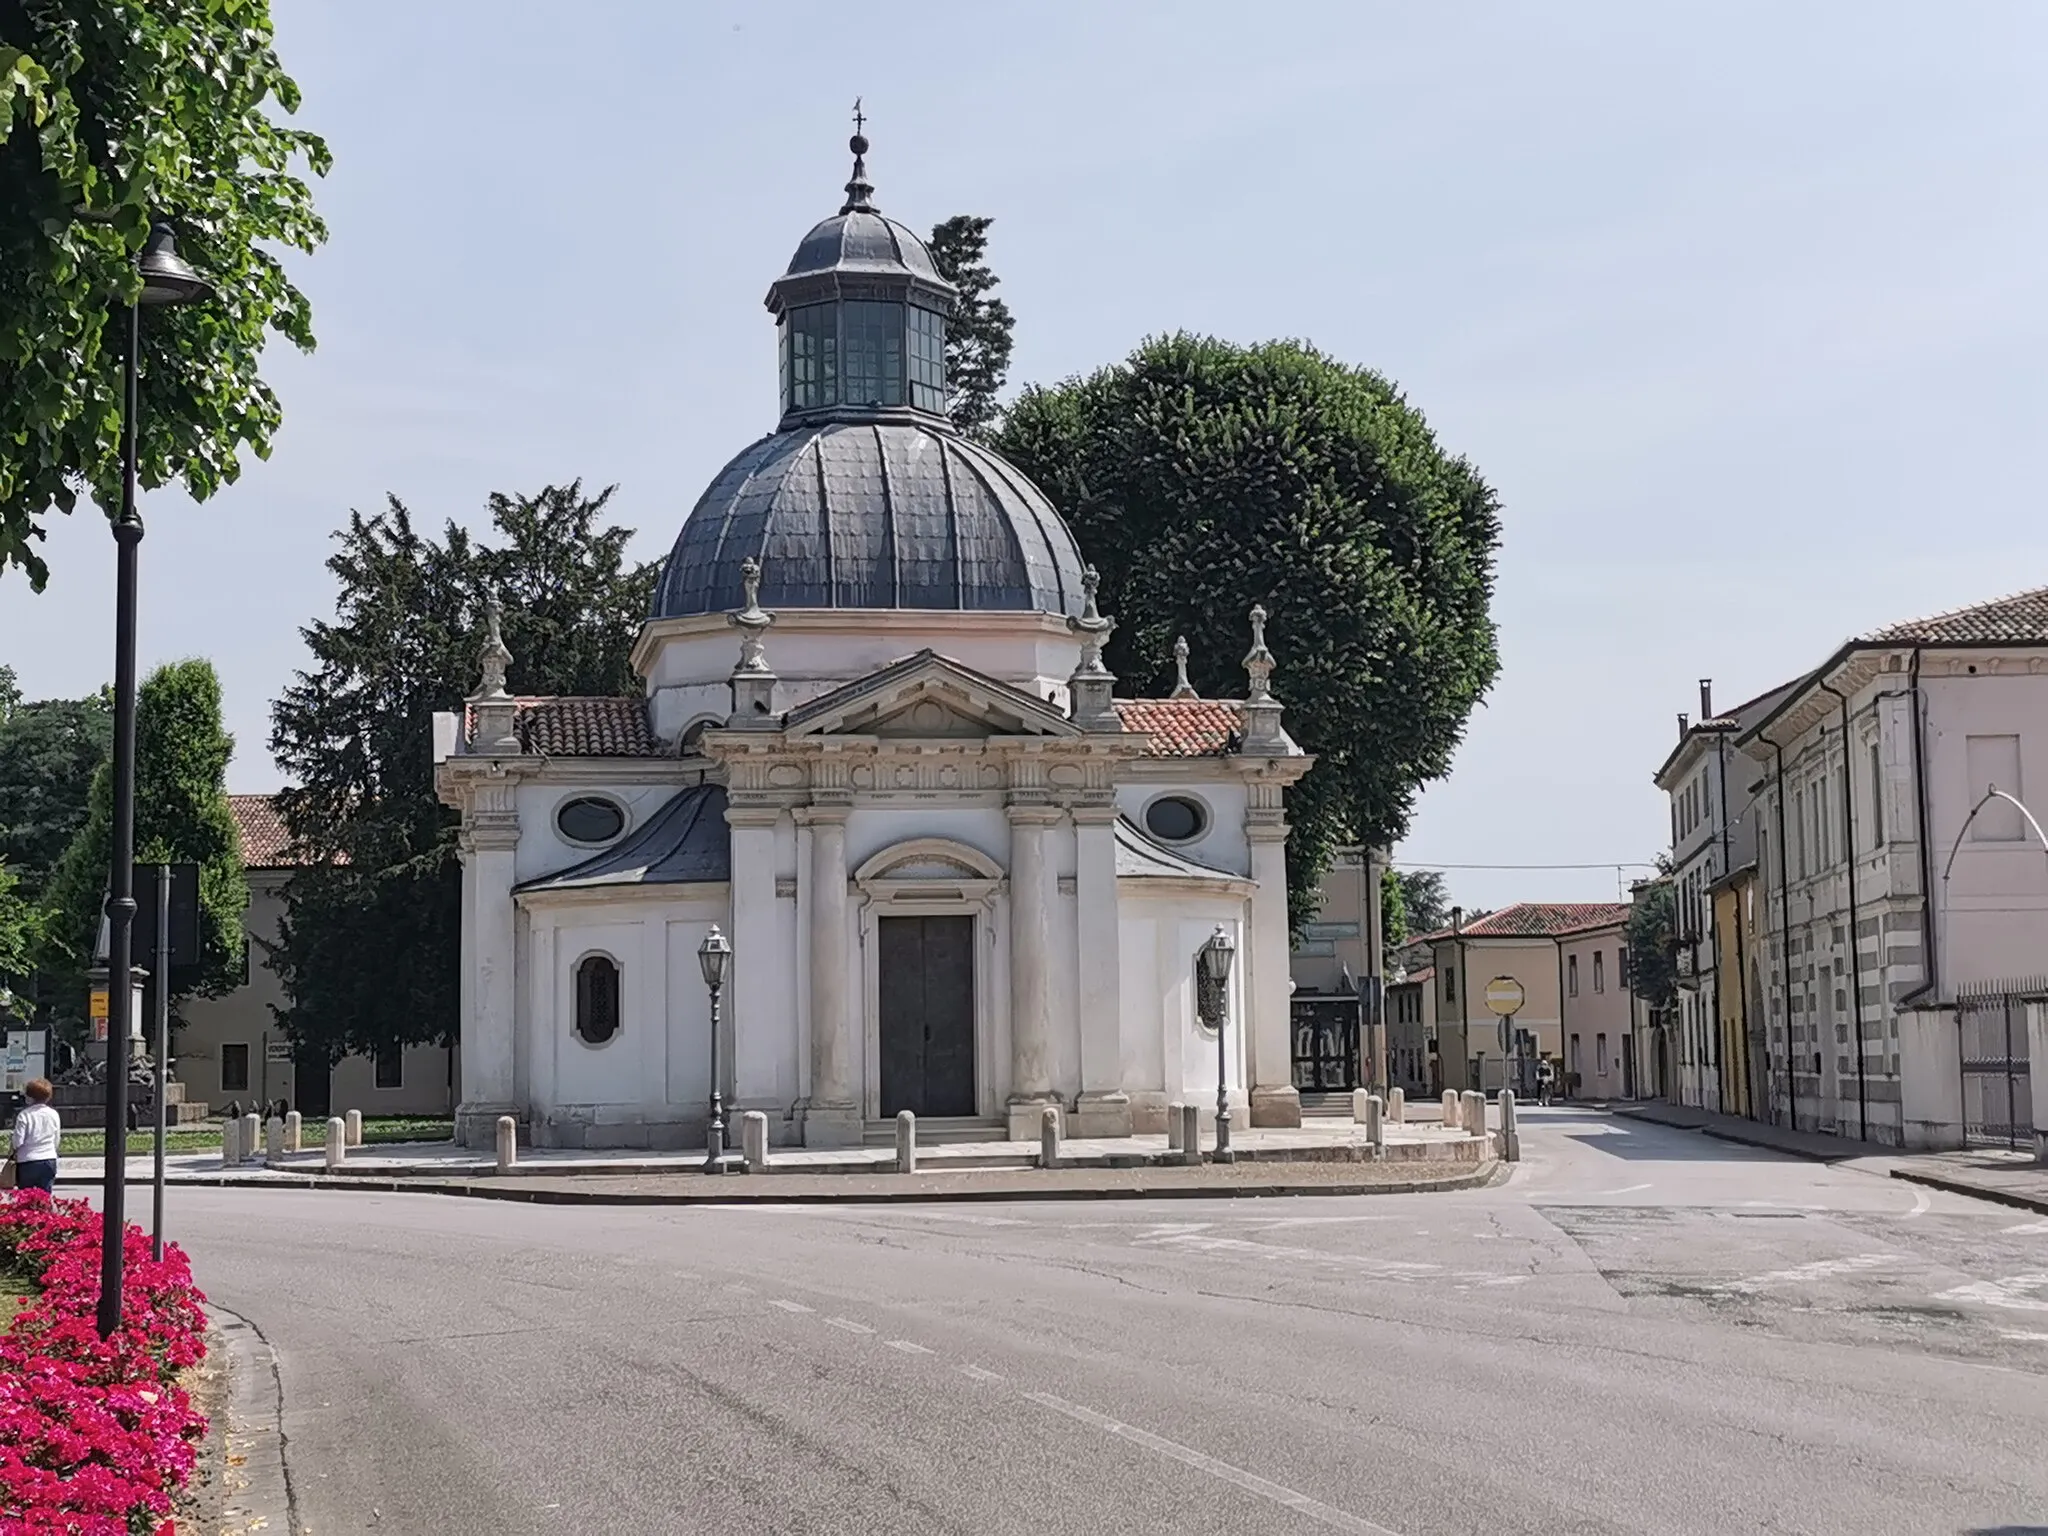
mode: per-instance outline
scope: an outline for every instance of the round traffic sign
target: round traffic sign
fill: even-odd
[[[1525,990],[1520,982],[1509,976],[1497,976],[1487,984],[1484,995],[1486,1004],[1491,1011],[1502,1017],[1510,1017],[1519,1011],[1526,1001]]]

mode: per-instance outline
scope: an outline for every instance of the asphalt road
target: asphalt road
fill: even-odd
[[[1524,1162],[1509,1183],[1481,1192],[1368,1198],[662,1210],[540,1207],[408,1195],[176,1190],[170,1217],[212,1298],[260,1328],[280,1356],[289,1470],[300,1529],[313,1533],[941,1533],[1053,1536],[1192,1531],[1432,1536],[1472,1533],[2048,1533],[2048,1219],[1593,1112],[1524,1110]]]

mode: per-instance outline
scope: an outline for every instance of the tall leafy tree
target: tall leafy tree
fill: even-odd
[[[112,735],[111,695],[105,690],[84,699],[24,701],[11,669],[0,665],[0,860],[15,870],[25,898],[36,899],[61,856],[86,821],[88,796],[94,770],[110,755]]]
[[[1411,929],[1401,881],[1397,872],[1391,869],[1383,869],[1380,883],[1382,961],[1390,957],[1407,942]]]
[[[1676,1003],[1675,934],[1676,915],[1674,885],[1668,874],[1637,887],[1624,931],[1628,947],[1629,984],[1632,992],[1652,1010],[1666,1010]]]
[[[46,920],[42,909],[26,898],[20,889],[19,877],[4,863],[0,863],[0,1019],[8,1016],[6,998],[31,976]]]
[[[141,864],[192,863],[199,865],[201,961],[173,995],[219,995],[243,982],[245,959],[243,917],[249,899],[237,832],[224,784],[234,742],[223,725],[221,685],[210,661],[192,659],[160,667],[138,689],[135,801],[135,860]],[[92,778],[86,820],[59,862],[47,890],[49,964],[69,983],[58,1009],[67,1017],[82,1003],[83,973],[91,964],[104,905],[112,846],[112,764],[103,761]]]
[[[1263,604],[1289,731],[1319,762],[1290,795],[1290,900],[1298,921],[1311,913],[1316,885],[1339,844],[1391,845],[1405,829],[1418,786],[1445,773],[1467,719],[1499,668],[1490,605],[1499,528],[1495,495],[1472,465],[1441,448],[1423,418],[1385,378],[1290,341],[1246,347],[1186,334],[1148,340],[1122,363],[1052,387],[1028,389],[1005,415],[996,445],[1051,493],[1102,576],[1102,607],[1120,618],[1106,657],[1127,688],[1163,694],[1172,683],[1174,637],[1189,637],[1191,681],[1208,697],[1242,697],[1249,606]]]
[[[990,296],[1000,281],[986,262],[987,234],[993,221],[989,217],[959,215],[935,225],[928,246],[938,271],[961,290],[955,314],[949,323],[945,352],[950,417],[963,432],[976,437],[987,435],[999,416],[997,397],[1006,380],[1013,347],[1014,318],[1004,300]]]
[[[1411,933],[1422,934],[1434,932],[1449,927],[1451,904],[1443,872],[1434,870],[1407,870],[1396,872]]]
[[[421,533],[396,497],[374,515],[353,513],[328,564],[339,585],[334,620],[317,620],[301,631],[315,664],[298,675],[273,708],[272,750],[297,785],[282,795],[285,822],[308,863],[287,882],[280,937],[269,958],[288,992],[280,1020],[306,1053],[329,1058],[395,1044],[447,1041],[457,1029],[460,935],[454,814],[439,803],[433,783],[432,715],[453,708],[475,687],[485,602],[494,591],[504,606],[504,636],[515,657],[509,681],[517,693],[616,695],[636,691],[629,652],[650,600],[657,567],[627,562],[628,529],[602,521],[612,490],[587,497],[578,481],[527,496],[493,495],[488,503],[492,533],[479,540],[451,521],[438,539]]]
[[[326,237],[300,169],[324,176],[331,160],[322,140],[279,119],[297,110],[300,92],[277,59],[266,0],[0,0],[0,451],[0,576],[19,566],[39,591],[48,573],[34,547],[50,508],[69,513],[82,491],[109,509],[118,504],[125,307],[139,291],[135,263],[154,217],[173,224],[181,252],[216,288],[209,301],[150,314],[143,325],[140,479],[150,487],[178,479],[199,500],[238,477],[242,448],[266,457],[282,411],[257,369],[268,334],[278,332],[307,350],[314,344],[307,300],[285,275],[276,247],[313,251]]]

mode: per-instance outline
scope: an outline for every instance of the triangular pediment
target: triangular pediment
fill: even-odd
[[[927,649],[806,703],[786,716],[785,731],[792,738],[826,735],[868,735],[899,739],[972,739],[1002,736],[1074,737],[1082,734],[1067,718],[1042,700]]]

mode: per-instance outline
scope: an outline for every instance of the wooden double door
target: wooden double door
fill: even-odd
[[[879,1110],[885,1118],[907,1109],[921,1117],[971,1116],[977,1113],[975,1055],[975,919],[968,915],[882,916],[878,921],[879,1037]]]

